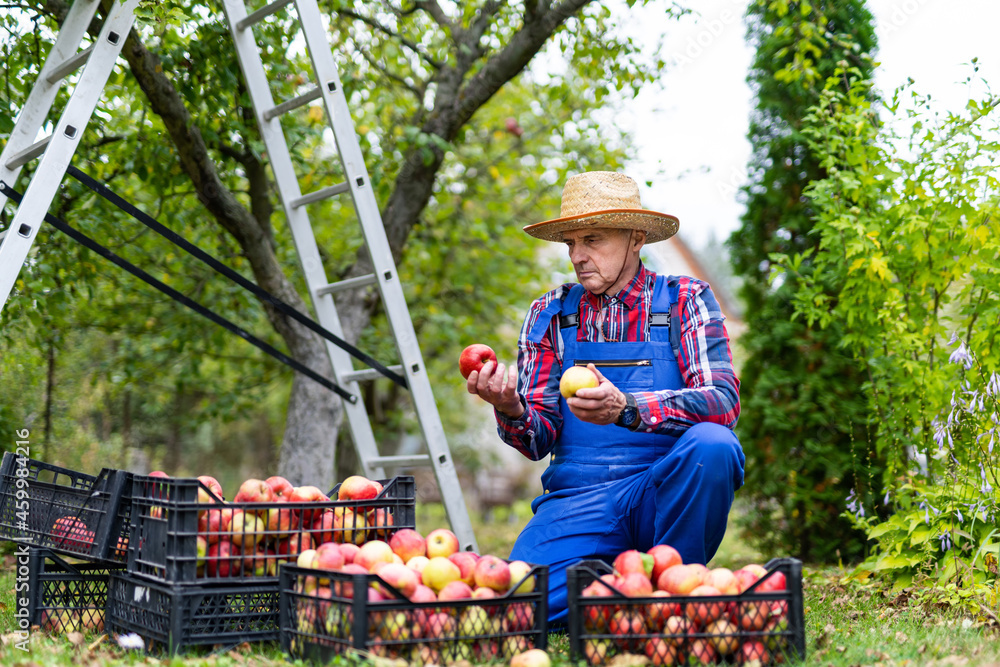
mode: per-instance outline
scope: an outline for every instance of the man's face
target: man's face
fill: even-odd
[[[600,294],[612,287],[622,274],[623,266],[628,256],[630,232],[626,230],[607,228],[596,228],[563,232],[563,242],[567,245],[569,257],[574,267],[578,281],[590,292]]]

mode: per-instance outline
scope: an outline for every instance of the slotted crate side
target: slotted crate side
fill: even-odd
[[[125,563],[127,559],[127,544],[129,529],[131,474],[124,471],[104,468],[97,477],[91,475],[6,452],[0,465],[0,538],[51,550],[68,555],[115,563]]]
[[[278,641],[279,588],[276,582],[253,584],[190,586],[169,586],[156,584],[128,574],[113,574],[110,581],[106,623],[108,631],[116,634],[135,633],[144,639],[147,652],[176,654],[195,647],[214,646],[232,647],[247,642]]]
[[[475,663],[505,659],[530,648],[546,649],[548,634],[548,567],[535,565],[521,581],[534,580],[534,591],[518,594],[509,593],[488,599],[470,598],[429,602],[412,602],[378,576],[317,570],[283,564],[281,568],[281,646],[291,657],[326,663],[336,656],[352,650],[363,650],[380,657],[399,658],[419,664],[444,664],[463,659]],[[376,601],[369,598],[374,586],[390,599]]]
[[[758,661],[764,665],[805,659],[805,640],[801,561],[789,558],[771,560],[765,567],[767,573],[745,591],[737,595],[703,596],[627,597],[603,576],[613,574],[613,568],[602,560],[583,561],[567,569],[569,618],[568,623],[571,656],[594,665],[603,665],[622,653],[645,655],[655,665],[687,664],[689,660],[704,664],[718,660],[744,663]],[[779,575],[785,577],[785,589],[760,592]]]
[[[56,633],[76,631],[88,631],[101,632],[104,628],[109,579],[112,572],[123,572],[124,566],[120,564],[85,562],[70,562],[51,550],[33,547],[29,549],[28,571],[28,586],[25,596],[17,595],[18,613],[25,613],[30,625],[38,625],[45,631]],[[22,602],[26,602],[26,612],[21,612]]]
[[[295,561],[298,553],[328,541],[363,543],[369,539],[387,539],[398,529],[415,527],[415,484],[412,476],[399,476],[380,482],[384,488],[377,497],[367,500],[331,500],[311,502],[222,503],[199,479],[135,476],[132,480],[131,544],[138,546],[128,552],[128,572],[160,583],[179,584],[243,581],[277,581],[279,563]],[[199,491],[204,499],[215,499],[211,502],[199,502]],[[337,487],[329,495],[336,497]]]

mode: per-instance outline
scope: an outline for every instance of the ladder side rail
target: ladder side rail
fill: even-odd
[[[52,139],[42,157],[13,219],[9,231],[0,242],[0,309],[5,304],[14,285],[40,227],[97,105],[129,31],[134,21],[134,11],[140,0],[124,0],[115,3],[100,32],[93,51],[67,104],[54,129]]]
[[[295,4],[331,126],[357,213],[367,241],[366,246],[374,266],[381,296],[410,388],[412,398],[450,521],[463,549],[477,549],[467,509],[460,493],[448,493],[449,489],[461,489],[417,340],[377,203],[330,47],[320,11],[314,0],[296,0]]]
[[[269,157],[288,223],[319,323],[339,337],[344,336],[333,298],[330,294],[318,295],[316,291],[328,283],[306,207],[292,207],[292,202],[301,198],[301,192],[286,141],[278,117],[266,121],[263,114],[275,105],[251,27],[241,30],[237,26],[248,14],[242,0],[225,0],[224,5],[240,64],[254,108],[255,114]],[[385,477],[383,466],[373,466],[368,463],[378,458],[377,445],[357,382],[344,382],[344,375],[354,371],[350,355],[326,340],[326,345],[333,366],[336,382],[359,399],[355,402],[344,401],[344,407],[359,456],[363,463],[366,477]]]
[[[9,139],[0,154],[0,180],[15,188],[23,164],[8,168],[7,163],[10,158],[31,146],[48,117],[62,81],[49,82],[49,77],[52,72],[74,55],[78,49],[101,0],[78,0],[72,4],[54,43],[46,57],[37,79],[17,119]],[[0,210],[6,203],[7,197],[0,193]]]

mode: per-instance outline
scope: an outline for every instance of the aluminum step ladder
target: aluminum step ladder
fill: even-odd
[[[463,550],[477,550],[474,533],[417,340],[371,184],[316,0],[279,0],[250,13],[242,0],[224,0],[226,15],[289,226],[319,323],[340,338],[344,337],[333,296],[340,291],[376,286],[388,318],[401,364],[389,368],[406,378],[428,453],[408,456],[380,455],[357,382],[380,376],[374,369],[355,370],[350,354],[327,340],[336,383],[359,398],[356,402],[343,401],[357,454],[367,477],[386,477],[386,470],[422,465],[432,465],[449,520]],[[41,154],[41,160],[8,231],[0,242],[0,307],[5,303],[101,94],[134,19],[137,0],[116,3],[91,48],[78,50],[101,0],[75,0],[0,159],[0,179],[13,187],[22,166]],[[275,104],[252,28],[256,24],[293,3],[313,68],[313,88],[309,93]],[[316,100],[322,100],[346,179],[344,183],[302,194],[280,120],[281,116]],[[308,205],[341,194],[351,195],[374,271],[369,275],[334,283],[328,281],[308,214]],[[42,141],[31,143],[45,122],[60,82],[81,66],[85,68],[53,133]],[[0,209],[7,201],[0,194]]]

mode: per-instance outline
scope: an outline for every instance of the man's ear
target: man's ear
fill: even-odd
[[[647,236],[647,232],[644,230],[633,230],[632,243],[635,250],[639,250],[645,244]]]

